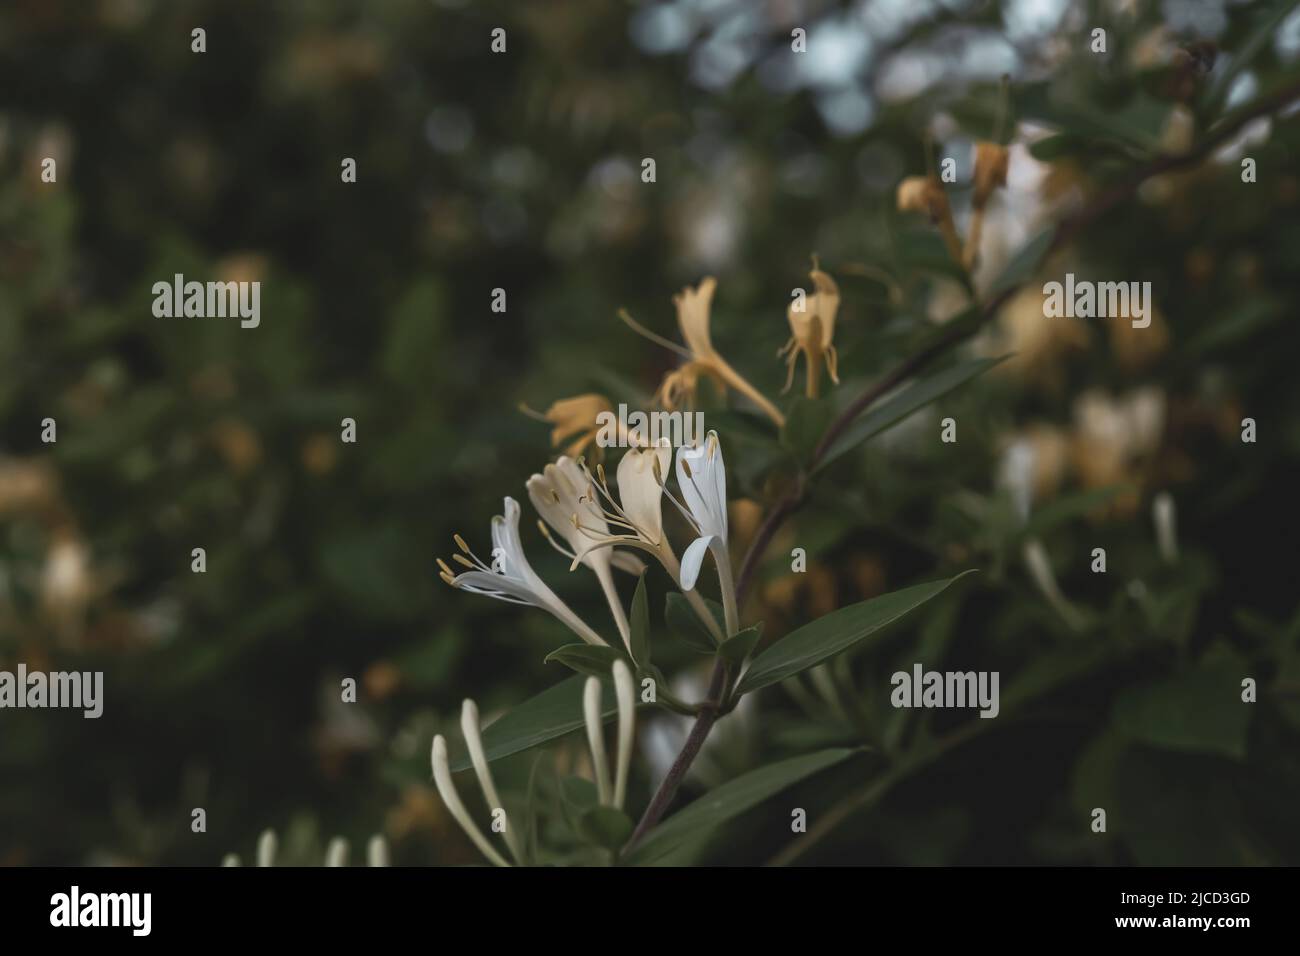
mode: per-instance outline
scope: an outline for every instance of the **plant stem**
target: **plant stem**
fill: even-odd
[[[1123,181],[1089,202],[1081,211],[1057,223],[1047,254],[1057,250],[1111,209],[1134,193],[1151,176],[1198,164],[1253,119],[1273,113],[1300,98],[1300,80],[1264,95],[1250,106],[1236,111],[1188,152],[1156,157]],[[900,363],[896,368],[864,391],[829,426],[813,454],[808,470],[812,471],[851,423],[869,406],[989,321],[1020,286],[1012,283],[984,303],[979,322],[973,327],[952,329],[927,348]],[[658,788],[623,852],[630,850],[662,818],[722,710],[727,673],[723,660],[716,658],[708,692],[683,748]],[[742,607],[759,561],[784,520],[804,502],[806,481],[802,478],[778,500],[764,520],[742,562],[736,589],[737,603]],[[875,785],[862,794],[854,794],[842,804],[834,820],[821,822],[821,836],[875,797]],[[751,395],[779,425],[784,419],[764,397]],[[811,830],[791,858],[806,849]],[[894,782],[881,780],[885,789]],[[789,862],[779,856],[774,862]]]
[[[682,781],[704,743],[719,715],[720,703],[726,680],[726,667],[720,656],[715,661],[706,698],[681,750],[652,799],[623,850],[623,854],[630,852],[651,828],[657,824],[673,800]]]

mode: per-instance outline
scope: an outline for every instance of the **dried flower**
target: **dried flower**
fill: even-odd
[[[801,353],[805,358],[807,369],[806,396],[817,398],[820,373],[823,364],[832,381],[838,384],[837,365],[837,354],[833,344],[834,326],[840,300],[839,289],[832,277],[818,268],[815,263],[810,275],[816,292],[792,302],[788,309],[787,316],[793,335],[777,355],[787,357],[788,377],[782,392],[788,391],[793,382],[797,360]]]

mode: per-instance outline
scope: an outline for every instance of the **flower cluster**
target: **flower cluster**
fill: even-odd
[[[716,432],[710,432],[702,446],[682,446],[676,450],[677,495],[665,483],[674,456],[666,441],[653,448],[629,448],[618,465],[616,489],[610,487],[603,465],[597,465],[594,475],[584,460],[563,456],[526,481],[527,495],[540,516],[538,526],[548,543],[571,561],[571,571],[583,565],[595,575],[608,602],[616,629],[630,652],[631,637],[627,614],[614,583],[613,568],[639,573],[645,566],[628,551],[641,551],[661,564],[719,642],[740,629],[729,554],[725,464]],[[608,642],[554,593],[529,564],[519,534],[520,506],[512,497],[504,498],[504,513],[492,518],[490,560],[481,559],[459,535],[453,536],[459,550],[451,558],[464,569],[458,572],[439,558],[440,578],[455,588],[546,610],[588,644],[608,646]],[[722,595],[727,633],[723,634],[695,588],[706,555],[714,557]],[[669,541],[663,525],[663,502],[665,498],[680,512],[694,536],[680,559]]]
[[[612,668],[618,715],[617,743],[615,771],[611,778],[604,737],[601,681],[589,676],[584,687],[583,712],[599,804],[621,810],[625,801],[635,727],[635,700],[632,674],[626,663],[618,659]],[[473,768],[483,794],[497,821],[507,849],[515,864],[524,865],[527,860],[518,829],[511,826],[493,778],[483,741],[478,709],[474,701],[466,698],[463,705],[461,726]],[[433,738],[431,757],[433,777],[439,793],[452,816],[483,855],[495,865],[505,867],[511,865],[475,823],[454,785],[445,737],[439,734]]]

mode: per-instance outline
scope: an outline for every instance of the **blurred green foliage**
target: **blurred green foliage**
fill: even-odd
[[[1227,4],[1207,25],[1174,4],[1080,4],[1038,33],[1017,33],[1008,3],[916,4],[903,29],[884,31],[850,5],[808,3],[795,17],[872,37],[871,58],[841,83],[872,103],[869,124],[845,131],[843,89],[771,87],[764,64],[788,46],[790,23],[741,4],[701,5],[701,31],[659,56],[637,41],[645,6],[593,2],[389,4],[41,0],[0,9],[0,662],[106,672],[105,716],[92,722],[70,711],[0,713],[0,863],[214,863],[270,825],[289,832],[290,859],[310,860],[329,835],[389,834],[398,864],[476,860],[431,791],[427,744],[471,695],[492,715],[569,676],[544,656],[569,638],[550,617],[445,588],[433,562],[457,532],[481,544],[490,517],[552,453],[546,429],[515,410],[592,390],[643,406],[674,359],[619,323],[617,308],[674,337],[670,294],[708,272],[719,276],[712,335],[720,350],[769,396],[784,382],[785,307],[816,254],[844,291],[836,337],[842,382],[823,402],[834,409],[923,344],[970,300],[933,229],[896,209],[894,187],[935,155],[959,158],[953,205],[965,219],[971,142],[1002,133],[1038,173],[994,199],[978,290],[1062,209],[1091,202],[1153,154],[1198,142],[1221,116],[1296,75],[1277,3]],[[1294,588],[1300,412],[1289,323],[1300,259],[1300,128],[1287,114],[1238,149],[1258,163],[1258,182],[1243,184],[1236,154],[1149,182],[1040,269],[1153,283],[1160,320],[1147,337],[1099,319],[1077,334],[1045,333],[1036,302],[1014,299],[960,360],[1016,355],[830,463],[762,566],[748,617],[771,639],[838,606],[975,566],[983,572],[808,683],[769,690],[724,722],[690,792],[776,760],[844,744],[867,749],[678,849],[682,860],[763,863],[789,844],[789,805],[807,807],[810,824],[846,800],[855,810],[805,861],[917,863],[1294,863],[1300,859],[1300,613]],[[741,410],[708,406],[728,452],[733,496],[770,504],[829,415],[808,405],[786,443]],[[1002,672],[1002,716],[893,710],[888,675],[914,663]],[[174,275],[262,280],[262,324],[153,318],[150,287]],[[1049,461],[1028,526],[997,481],[1000,460],[1017,434]],[[557,592],[589,621],[606,619],[598,591],[530,536],[528,549]],[[971,49],[991,68],[887,97],[891,75]],[[656,663],[669,675],[699,669],[701,659],[663,625],[663,576],[649,577]],[[1028,538],[1040,541],[1080,622],[1072,627],[1036,586],[1021,556]],[[1161,489],[1176,501],[1178,557],[1161,557],[1149,509]],[[1160,409],[1153,439],[1116,403],[1143,388]],[[532,757],[503,761],[502,789],[526,792]],[[641,807],[658,780],[638,761],[630,806]],[[737,30],[746,38],[734,75],[715,75]],[[1210,37],[1217,48],[1208,74],[1186,52]],[[1088,52],[1091,25],[1108,26],[1107,56]],[[338,703],[342,678],[359,679],[361,703]],[[811,556],[808,575],[788,573],[794,546]],[[490,53],[489,30],[507,28],[508,55]],[[957,444],[938,442],[940,418],[958,421]],[[1089,831],[1091,808],[1108,808],[1108,833]],[[190,809],[207,808],[208,833],[190,833]],[[58,183],[40,182],[44,156],[58,157]],[[1241,678],[1258,681],[1258,704],[1241,703]],[[338,442],[343,417],[357,421],[357,444]],[[357,159],[357,183],[339,181],[343,157]],[[1259,423],[1256,444],[1239,441],[1244,416]],[[192,548],[206,548],[207,573],[190,573]],[[193,27],[207,29],[207,53],[190,52]],[[43,418],[57,420],[58,443],[41,443]],[[639,181],[645,156],[657,158],[657,182]],[[1095,547],[1106,548],[1107,573],[1089,570]],[[506,314],[489,310],[495,288],[507,290]]]

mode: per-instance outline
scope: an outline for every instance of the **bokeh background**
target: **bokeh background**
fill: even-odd
[[[317,863],[327,837],[386,833],[398,864],[475,861],[429,783],[428,739],[453,727],[465,695],[493,715],[567,676],[542,658],[567,637],[546,615],[452,591],[435,574],[455,531],[482,545],[490,518],[553,453],[547,428],[517,411],[592,390],[642,407],[675,358],[618,322],[618,308],[673,337],[672,293],[715,274],[714,342],[768,395],[784,383],[785,307],[816,254],[844,291],[837,333],[843,402],[917,348],[967,302],[932,228],[895,207],[896,184],[946,156],[958,162],[952,205],[965,222],[975,139],[1010,142],[1010,179],[991,204],[975,286],[984,289],[1024,243],[1148,156],[1196,143],[1214,117],[1296,75],[1300,16],[1275,3],[871,0],[442,2],[13,0],[0,7],[0,665],[105,671],[105,713],[0,712],[0,863],[213,864],[276,827],[288,861]],[[973,566],[982,572],[863,652],[793,689],[772,688],[722,724],[686,795],[768,760],[839,741],[867,744],[868,754],[741,818],[693,851],[701,862],[762,863],[789,842],[789,805],[808,807],[811,819],[973,716],[892,711],[888,673],[912,665],[1000,670],[1004,714],[986,730],[901,773],[804,862],[963,863],[1275,863],[1300,861],[1300,616],[1296,593],[1300,414],[1293,315],[1300,260],[1300,129],[1290,114],[1253,123],[1198,168],[1153,180],[1051,259],[1036,282],[1065,274],[1153,282],[1157,316],[1149,330],[1110,320],[1048,323],[1033,284],[963,351],[1015,357],[836,463],[770,551],[747,615],[776,634],[855,600]],[[153,317],[151,285],[178,272],[191,279],[261,280],[262,324]],[[724,432],[741,543],[783,479],[775,435]],[[531,535],[527,546],[558,591],[591,621],[606,619],[598,592]],[[682,728],[665,719],[648,730],[634,776],[632,806],[643,806]],[[1073,628],[1020,557],[1031,531],[1083,626]],[[1160,554],[1151,510],[1159,491],[1176,503],[1177,557]],[[655,660],[689,683],[708,665],[663,634]],[[1007,491],[1007,462],[1030,462],[1032,502]],[[958,420],[957,444],[937,441],[943,416]],[[788,573],[794,546],[811,555],[807,574]],[[1095,806],[1109,808],[1107,834],[1087,828]],[[529,772],[523,758],[502,768],[509,787]],[[1241,678],[1259,682],[1259,703],[1240,702]],[[1107,548],[1107,574],[1090,573],[1092,548]],[[40,182],[42,158],[57,158],[58,183]],[[1089,52],[1093,27],[1107,28],[1107,53]],[[341,418],[357,420],[357,443],[339,442]],[[359,681],[358,703],[339,701],[344,677]],[[1258,182],[1241,183],[1241,157],[1257,160]],[[207,809],[207,833],[191,833],[191,808]],[[190,573],[193,547],[207,549],[207,573]],[[1244,416],[1257,420],[1258,442],[1239,440]],[[791,52],[793,28],[807,30],[808,54]],[[206,29],[207,53],[190,52],[192,28]],[[340,182],[343,158],[356,158],[358,182]],[[57,443],[41,443],[43,418],[57,419]],[[490,52],[495,27],[507,30],[507,53]],[[656,183],[641,182],[642,158],[656,159]],[[493,289],[506,289],[507,313],[490,311]],[[657,626],[665,581],[651,578]]]

